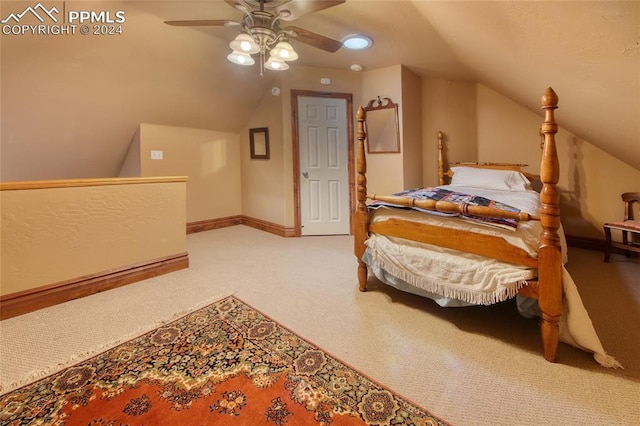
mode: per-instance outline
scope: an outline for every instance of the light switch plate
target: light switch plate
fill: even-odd
[[[154,160],[162,160],[163,158],[163,151],[159,150],[152,150],[151,153],[151,159]]]

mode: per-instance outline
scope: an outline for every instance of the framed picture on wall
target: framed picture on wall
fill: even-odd
[[[249,130],[250,134],[250,159],[270,159],[269,144],[269,135],[267,126],[261,128],[254,128]]]

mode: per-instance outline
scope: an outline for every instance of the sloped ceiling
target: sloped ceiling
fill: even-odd
[[[475,80],[530,108],[538,108],[538,102],[531,104],[542,87],[551,85],[560,96],[558,119],[563,127],[637,169],[640,169],[640,2],[495,2],[485,3],[449,2],[446,6],[438,2],[414,1],[415,6],[447,42],[454,54],[472,71]]]
[[[550,85],[560,96],[560,107],[557,118],[561,125],[576,135],[635,168],[640,170],[640,2],[544,1],[358,1],[348,0],[345,4],[299,19],[295,24],[337,38],[353,32],[359,32],[372,36],[375,41],[373,48],[359,57],[349,52],[341,52],[332,56],[305,51],[303,60],[315,65],[346,67],[352,62],[360,62],[366,70],[401,63],[423,77],[476,81],[535,111],[539,111],[541,93]]]
[[[230,64],[225,58],[238,27],[170,27],[163,20],[201,19],[241,19],[241,13],[221,0],[177,1],[66,2],[71,7],[123,9],[127,14],[125,34],[118,38],[0,36],[2,61],[2,167],[18,178],[28,177],[11,165],[38,156],[48,160],[35,178],[62,178],[80,156],[83,169],[75,172],[75,177],[116,175],[137,123],[148,122],[239,132],[273,82],[273,72],[259,78],[256,67],[246,68]],[[551,85],[560,96],[559,125],[640,171],[640,2],[470,1],[376,0],[348,0],[343,4],[301,17],[290,24],[339,40],[350,33],[363,33],[374,38],[374,47],[361,53],[342,49],[332,54],[292,41],[301,58],[291,66],[302,65],[346,69],[356,62],[368,70],[402,64],[424,78],[479,82],[538,113],[543,90]],[[1,16],[20,11],[33,2],[1,2]],[[67,96],[71,88],[86,88],[86,96]],[[36,145],[45,133],[59,144]],[[25,115],[37,125],[25,125],[19,119]]]
[[[364,52],[352,52],[344,50],[331,54],[297,43],[296,48],[300,55],[299,63],[312,66],[347,68],[353,63],[360,63],[366,70],[403,64],[421,77],[476,81],[535,111],[539,111],[539,99],[545,88],[551,85],[560,97],[560,109],[557,117],[561,125],[576,135],[635,168],[640,170],[640,2],[634,1],[502,1],[348,0],[343,4],[302,17],[291,24],[337,39],[352,33],[366,34],[374,38],[374,47]],[[204,14],[211,18],[237,18],[240,14],[231,8],[218,8]],[[188,7],[172,18],[203,16],[189,11]],[[225,44],[221,57],[229,50]]]

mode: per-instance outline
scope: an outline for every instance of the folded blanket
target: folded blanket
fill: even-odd
[[[438,187],[431,187],[427,188],[420,188],[407,190],[393,194],[393,196],[448,202],[461,205],[465,204],[473,206],[477,206],[490,207],[495,209],[517,213],[520,213],[520,210],[502,202],[490,199],[477,195],[454,191]],[[455,213],[448,213],[416,207],[407,207],[383,201],[376,200],[368,205],[368,209],[376,209],[382,207],[404,208],[405,209],[409,208],[428,213],[444,216],[460,216],[466,219],[483,223],[510,230],[515,230],[518,225],[518,221],[514,219],[486,217]]]

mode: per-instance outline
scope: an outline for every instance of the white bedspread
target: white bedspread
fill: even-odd
[[[386,236],[372,235],[366,242],[371,261],[394,276],[420,289],[475,305],[489,305],[512,298],[522,286],[526,284],[526,280],[535,278],[533,269],[517,266],[496,260],[436,246]]]

